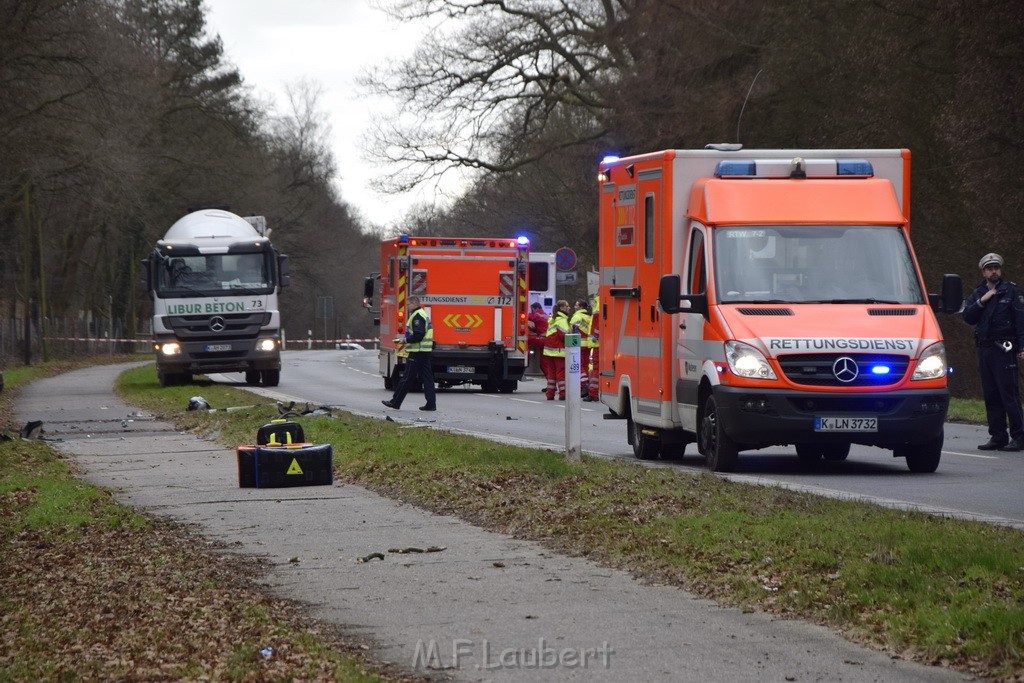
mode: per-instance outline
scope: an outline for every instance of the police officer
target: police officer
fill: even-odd
[[[381,401],[384,406],[399,410],[405,397],[418,377],[420,378],[426,403],[418,409],[425,411],[436,411],[435,387],[432,366],[433,334],[432,323],[418,296],[409,296],[408,301],[409,313],[405,337],[408,356],[404,373],[391,399]]]
[[[994,253],[988,253],[978,262],[984,279],[965,301],[962,315],[965,322],[976,326],[975,334],[980,374],[988,423],[989,441],[978,446],[979,450],[1024,451],[1024,416],[1022,412],[1018,383],[1018,359],[1024,359],[1024,296],[1015,284],[1002,278],[1003,257]]]

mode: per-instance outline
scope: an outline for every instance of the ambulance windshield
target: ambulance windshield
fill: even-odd
[[[897,226],[790,225],[786,226],[754,226],[717,228],[714,232],[715,282],[718,301],[724,303],[862,303],[925,304],[925,300],[904,232]]]
[[[222,296],[226,294],[268,294],[274,290],[266,252],[229,254],[172,256],[162,255],[157,261],[155,291],[159,297],[185,297]]]

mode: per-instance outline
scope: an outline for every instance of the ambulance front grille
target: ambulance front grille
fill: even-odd
[[[855,387],[886,386],[898,383],[906,374],[911,360],[908,356],[891,354],[792,354],[779,356],[778,360],[784,374],[790,381],[801,385],[839,387]],[[852,359],[856,366],[854,375],[852,366],[847,362],[836,364],[840,358]]]

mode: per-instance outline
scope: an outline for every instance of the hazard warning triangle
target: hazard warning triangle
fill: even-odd
[[[302,475],[303,472],[296,458],[293,459],[286,473],[288,475]]]

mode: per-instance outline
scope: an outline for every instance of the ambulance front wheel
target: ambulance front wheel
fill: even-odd
[[[720,472],[730,472],[735,470],[738,459],[738,446],[726,433],[715,398],[711,394],[705,402],[700,428],[700,441],[703,445],[706,466],[713,471]]]

